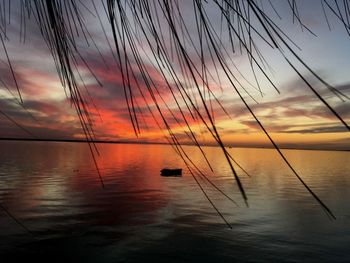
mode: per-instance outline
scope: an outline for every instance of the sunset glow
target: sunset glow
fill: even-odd
[[[23,106],[21,106],[13,80],[4,56],[0,65],[1,74],[0,109],[31,133],[27,134],[2,115],[0,119],[0,138],[30,138],[34,136],[41,139],[80,139],[85,137],[75,110],[59,79],[51,54],[33,21],[28,22],[27,29],[28,35],[24,43],[20,42],[16,17],[12,17],[12,22],[9,26],[9,40],[5,42],[18,82],[23,99]],[[237,52],[234,57],[235,65],[239,72],[232,66],[232,70],[239,75],[237,81],[242,82],[252,95],[256,103],[245,94],[247,101],[275,140],[282,147],[333,149],[350,149],[350,138],[345,128],[319,100],[314,96],[277,51],[266,47],[265,54],[272,69],[274,83],[281,93],[277,93],[265,79],[258,75],[263,96],[256,90],[254,77],[249,70],[249,62],[246,56]],[[167,131],[149,94],[141,94],[135,81],[131,80],[131,84],[134,91],[133,98],[140,134],[136,136],[131,122],[124,95],[122,77],[111,52],[104,40],[101,28],[92,15],[85,14],[88,19],[86,22],[99,50],[92,45],[87,46],[81,38],[80,51],[97,79],[89,72],[85,65],[78,65],[82,79],[78,79],[94,124],[95,140],[103,140],[140,142],[166,142]],[[348,39],[339,21],[330,15],[331,31],[326,28],[324,19],[319,15],[321,10],[306,3],[304,11],[305,23],[317,34],[317,38],[308,32],[300,30],[299,25],[291,23],[292,18],[283,5],[276,4],[284,17],[279,24],[294,40],[302,49],[299,53],[311,68],[344,94],[349,94],[350,82],[348,71],[350,67],[350,57],[347,48]],[[217,70],[211,65],[212,76],[208,77],[208,83],[213,93],[205,98],[215,119],[215,123],[226,145],[268,147],[270,144],[237,96],[222,70]],[[215,141],[203,123],[191,117],[182,100],[183,113],[179,111],[174,98],[166,88],[163,76],[153,67],[155,63],[148,46],[144,43],[138,43],[141,53],[149,62],[150,77],[160,91],[157,100],[158,104],[169,109],[165,116],[180,142],[187,144],[194,143],[186,135],[189,131],[186,127],[181,114],[185,115],[193,131],[198,137],[198,141],[203,144],[214,145]],[[325,88],[316,83],[316,88],[342,117],[346,121],[350,120],[349,103],[341,100]],[[186,87],[195,97],[197,92],[194,83],[187,83]],[[308,81],[313,82],[315,78],[302,71]],[[108,38],[112,41],[111,31],[106,24]],[[202,84],[198,78],[199,88],[204,88]],[[161,131],[153,117],[160,123]],[[200,61],[194,61],[197,65],[200,69]],[[182,96],[177,90],[175,96]],[[139,87],[144,91],[148,87]],[[188,15],[187,20],[194,20]],[[179,67],[178,75],[182,74]],[[219,102],[227,112],[220,107]],[[200,106],[199,111],[205,110]],[[137,65],[130,65],[133,69]]]

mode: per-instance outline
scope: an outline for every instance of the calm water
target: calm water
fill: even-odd
[[[228,149],[250,174],[250,178],[238,169],[249,198],[249,209],[245,206],[228,167],[219,149],[214,147],[204,148],[215,170],[215,174],[211,173],[198,151],[192,147],[185,147],[189,154],[206,173],[211,180],[237,202],[239,207],[229,201],[203,180],[197,177],[210,197],[233,227],[229,229],[204,197],[191,175],[185,169],[182,177],[172,178],[161,177],[158,172],[164,167],[184,167],[183,163],[174,153],[171,147],[162,145],[133,145],[129,144],[99,145],[101,156],[98,161],[107,188],[102,188],[86,145],[76,143],[0,142],[0,202],[34,234],[28,234],[0,209],[0,250],[1,262],[17,259],[43,259],[48,262],[76,260],[82,262],[244,262],[248,261],[287,262],[305,261],[310,262],[350,262],[350,153],[343,152],[285,150],[286,155],[305,180],[337,216],[337,221],[330,220],[313,199],[280,160],[274,150],[262,149]]]

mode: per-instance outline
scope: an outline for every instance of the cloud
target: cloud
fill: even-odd
[[[30,130],[39,137],[78,137],[83,135],[76,113],[63,91],[50,52],[42,40],[41,35],[33,21],[28,24],[27,29],[31,34],[25,47],[19,43],[13,45],[6,42],[12,55],[17,79],[25,99],[23,105],[26,110],[13,103],[8,96],[0,100],[0,107],[19,123]],[[201,120],[193,118],[186,106],[193,102],[198,108],[205,120],[209,123],[204,107],[198,97],[198,92],[191,82],[187,87],[181,77],[184,90],[179,91],[169,73],[164,70],[168,77],[168,81],[174,94],[172,94],[160,71],[156,70],[141,51],[145,64],[144,68],[150,75],[145,77],[151,86],[146,85],[143,75],[137,70],[137,65],[131,56],[130,67],[135,69],[135,80],[131,75],[132,100],[127,90],[128,102],[134,104],[139,126],[146,138],[157,139],[162,135],[148,108],[150,107],[157,120],[165,131],[164,120],[175,132],[179,139],[186,141],[186,122],[197,131],[204,129]],[[92,46],[87,48],[82,39],[77,38],[79,51],[104,87],[99,86],[81,60],[77,59],[77,64],[86,86],[80,85],[79,90],[87,103],[86,110],[94,120],[94,129],[98,138],[111,139],[120,138],[135,139],[126,102],[121,72],[108,48],[103,46],[100,53]],[[342,129],[332,114],[312,93],[300,79],[290,79],[285,85],[281,96],[267,94],[263,99],[257,98],[260,104],[254,104],[248,99],[252,109],[269,131],[279,133],[291,134],[340,133]],[[238,134],[256,133],[261,130],[248,111],[228,83],[219,84],[209,80],[213,92],[233,120],[230,120],[217,101],[207,96],[206,102],[210,111],[214,112],[216,124],[220,133],[224,135],[233,133]],[[350,103],[334,99],[334,94],[319,85],[311,75],[303,74],[342,117],[350,119]],[[15,95],[16,93],[12,75],[7,64],[0,63],[0,77],[8,86]],[[24,136],[16,127],[3,118],[0,118],[2,128],[0,134]],[[102,43],[104,40],[96,20],[88,20],[92,36]],[[208,47],[204,46],[205,58],[211,74],[215,75]],[[335,87],[348,95],[350,88],[350,84],[346,83]],[[192,61],[200,70],[202,61],[196,56]],[[240,58],[240,67],[245,68],[250,63]],[[159,115],[154,99],[162,110],[163,116]],[[182,112],[177,107],[176,100],[179,102]],[[191,58],[193,49],[189,48]],[[78,75],[76,80],[81,84]],[[185,97],[184,92],[192,99]],[[31,113],[37,121],[33,120]]]
[[[280,132],[287,133],[303,133],[301,134],[308,133],[336,133],[340,132],[343,133],[347,131],[347,129],[343,126],[333,126],[329,127],[318,127],[305,129],[289,130],[282,131]]]

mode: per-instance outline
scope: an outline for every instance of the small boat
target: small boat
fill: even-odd
[[[169,169],[165,168],[161,170],[161,175],[164,176],[181,176],[182,174],[182,169]]]

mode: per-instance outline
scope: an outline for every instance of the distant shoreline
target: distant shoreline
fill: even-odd
[[[43,142],[56,142],[79,143],[88,143],[111,144],[138,144],[153,145],[151,144],[158,145],[169,145],[169,143],[155,142],[139,142],[123,141],[119,141],[101,140],[87,141],[83,139],[46,139],[26,138],[0,138],[0,141],[20,141]],[[280,147],[280,149],[289,150],[302,150],[325,151],[337,151],[346,152],[350,151],[350,149],[325,149],[310,148],[284,147]],[[235,146],[227,145],[226,148],[242,148],[265,149],[274,149],[273,147],[265,146]],[[207,145],[202,145],[200,146],[211,147],[217,147],[217,145],[213,145],[205,144]],[[183,144],[181,145],[188,146],[194,146],[196,145],[188,144]]]
[[[88,141],[81,139],[45,139],[27,138],[0,138],[0,141],[29,141],[48,142],[65,142],[84,143],[89,143],[87,142],[96,143],[107,143],[111,144],[124,143],[122,142],[116,141],[100,140]]]
[[[147,144],[164,145],[169,145],[168,143],[156,142],[138,142],[122,141],[118,141],[100,140],[88,141],[81,139],[41,139],[21,138],[0,138],[0,141],[19,141],[42,142],[62,142],[85,143],[91,143],[114,144],[144,144],[149,145]],[[345,152],[349,152],[350,150],[350,149],[321,149],[310,148],[304,147],[305,148],[287,147],[280,147],[280,149],[287,150],[295,150],[318,151],[326,151]],[[265,146],[249,146],[251,145],[243,146],[233,146],[227,145],[226,148],[241,148],[264,149],[274,149],[273,147]],[[217,145],[215,145],[206,144],[200,146],[211,147],[217,147]],[[181,144],[184,145],[189,146],[193,146],[195,145],[189,144]]]

